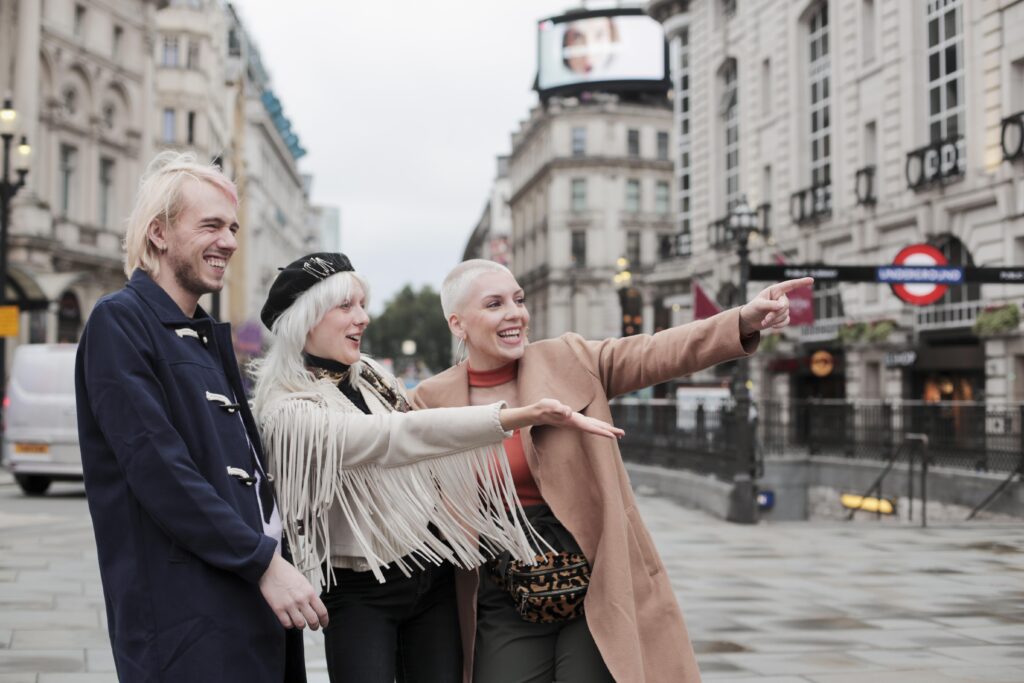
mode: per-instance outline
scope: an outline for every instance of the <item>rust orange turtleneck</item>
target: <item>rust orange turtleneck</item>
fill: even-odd
[[[520,430],[516,429],[510,438],[504,439],[504,445],[517,495],[521,504],[525,506],[542,504],[544,502],[526,460]],[[518,361],[513,362],[493,370],[485,371],[477,371],[467,367],[470,387],[494,387],[514,381],[517,377]]]

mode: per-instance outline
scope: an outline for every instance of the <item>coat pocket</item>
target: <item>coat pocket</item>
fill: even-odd
[[[649,576],[655,576],[661,571],[663,566],[652,539],[636,508],[630,507],[626,509],[627,525],[629,533],[640,552],[643,563],[647,570]]]

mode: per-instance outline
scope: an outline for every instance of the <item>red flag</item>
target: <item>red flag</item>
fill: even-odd
[[[790,325],[795,326],[806,326],[813,325],[815,320],[813,301],[813,286],[808,286],[793,290],[787,294],[790,305]]]
[[[709,318],[721,312],[721,308],[716,304],[712,298],[708,296],[700,285],[696,281],[692,281],[692,287],[694,298],[694,319],[699,320]]]

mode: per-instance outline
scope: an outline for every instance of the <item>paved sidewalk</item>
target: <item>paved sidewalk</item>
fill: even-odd
[[[717,683],[749,682],[770,683],[940,683],[978,681],[1024,682],[1024,524],[980,524],[928,528],[858,523],[792,523],[744,527],[727,524],[664,500],[641,496],[641,505],[686,613],[705,679]],[[96,683],[115,680],[106,632],[91,528],[81,487],[56,486],[56,495],[29,501],[12,484],[0,481],[0,683]],[[311,683],[327,683],[320,634],[308,634],[307,660]]]

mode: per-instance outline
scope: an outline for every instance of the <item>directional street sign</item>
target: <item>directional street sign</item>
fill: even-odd
[[[855,265],[835,266],[823,264],[801,264],[797,265],[750,265],[750,281],[777,281],[811,276],[820,282],[932,283],[950,285],[978,283],[1024,284],[1024,266],[1002,268],[986,267],[952,267]],[[957,276],[952,271],[957,271],[962,274]]]

